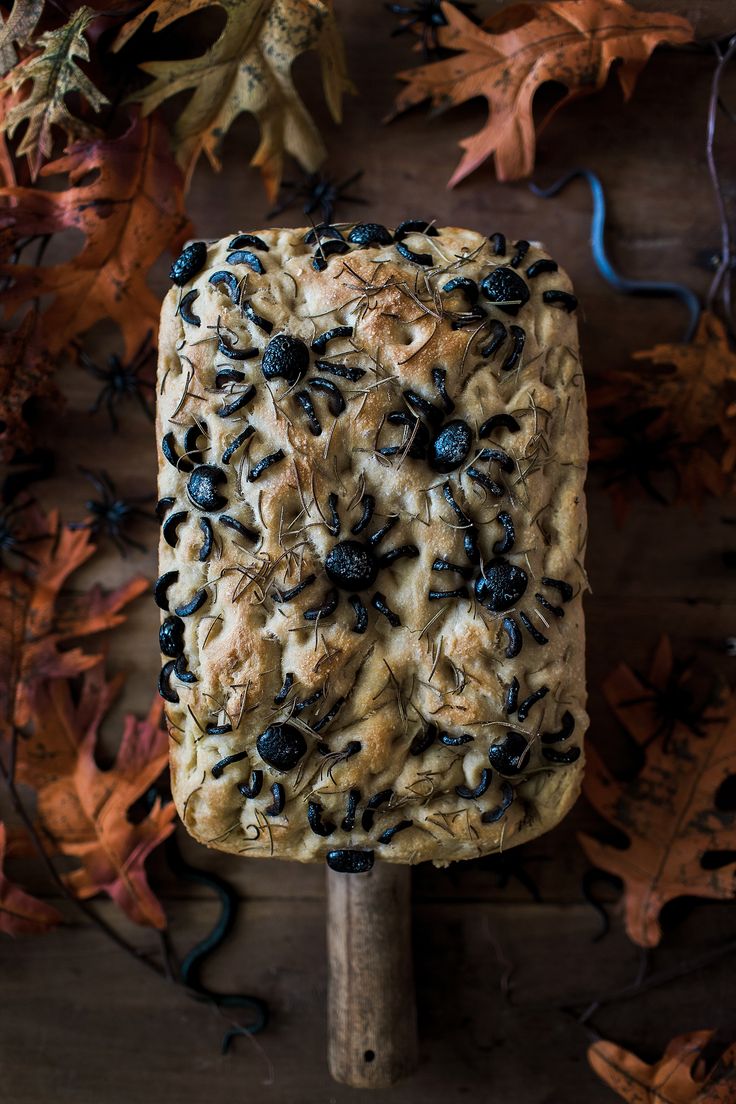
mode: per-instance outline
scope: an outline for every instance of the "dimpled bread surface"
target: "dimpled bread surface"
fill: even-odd
[[[162,610],[160,690],[167,704],[174,798],[187,831],[208,846],[240,854],[326,862],[343,872],[368,870],[373,861],[446,863],[508,848],[550,829],[566,814],[580,790],[586,724],[583,614],[587,438],[584,387],[571,282],[538,244],[413,220],[392,230],[370,223],[308,229],[269,229],[189,246],[175,264],[161,317],[157,417],[161,538],[156,599]]]

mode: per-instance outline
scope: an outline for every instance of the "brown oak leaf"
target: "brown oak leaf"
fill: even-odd
[[[0,92],[18,93],[29,85],[29,94],[9,109],[0,120],[0,128],[12,138],[20,124],[26,123],[25,132],[17,150],[18,156],[27,156],[32,178],[36,178],[41,166],[52,155],[53,143],[52,126],[60,127],[69,142],[96,129],[71,114],[66,104],[67,96],[79,95],[97,112],[109,102],[77,64],[77,58],[89,60],[89,46],[84,33],[98,15],[86,6],[80,6],[70,17],[65,25],[40,35],[35,44],[40,48],[40,52],[22,60],[10,70],[0,84]]]
[[[88,530],[74,531],[60,524],[57,511],[45,518],[40,515],[30,518],[28,535],[39,536],[45,532],[48,537],[32,545],[35,562],[26,570],[18,571],[0,565],[0,736],[28,724],[37,709],[38,696],[47,680],[73,677],[94,666],[99,661],[99,653],[89,654],[72,644],[82,638],[120,624],[124,619],[120,611],[131,601],[148,589],[148,581],[140,575],[108,593],[96,586],[83,594],[67,595],[61,590],[73,572],[93,555],[95,548]]]
[[[704,1050],[714,1035],[714,1031],[702,1030],[678,1036],[669,1043],[662,1058],[650,1066],[630,1052],[606,1040],[599,1040],[588,1048],[588,1060],[595,1073],[615,1092],[630,1104],[736,1104],[736,1044],[730,1046],[711,1069],[706,1069],[702,1056]]]
[[[59,912],[51,905],[31,896],[9,880],[3,871],[7,842],[6,826],[0,821],[0,931],[13,936],[27,934],[44,933],[62,921]]]
[[[162,929],[166,924],[165,912],[149,886],[144,863],[149,854],[174,830],[175,809],[172,802],[165,804],[157,797],[144,817],[129,820],[128,809],[145,794],[167,765],[167,735],[161,725],[164,704],[157,696],[145,721],[128,715],[113,767],[101,771],[95,761],[98,728],[121,682],[106,683],[101,662],[85,672],[80,702],[75,705],[68,680],[58,679],[45,683],[39,690],[29,735],[17,742],[17,779],[35,787],[38,824],[50,851],[76,859],[79,865],[64,877],[73,894],[83,899],[105,892],[132,921]]]
[[[171,156],[166,127],[156,115],[146,119],[133,117],[126,132],[116,139],[101,138],[73,144],[62,157],[44,167],[42,176],[68,175],[70,186],[58,192],[16,187],[0,189],[10,205],[0,212],[0,228],[11,228],[17,238],[75,229],[83,233],[86,241],[80,253],[71,260],[50,266],[0,264],[0,274],[12,280],[3,297],[8,317],[29,300],[51,294],[52,302],[39,314],[39,338],[51,352],[59,351],[101,319],[115,320],[124,335],[126,355],[131,358],[150,330],[157,328],[160,302],[146,282],[148,271],[163,251],[180,246],[191,230],[183,205],[183,179]]]
[[[646,360],[659,367],[665,366],[666,372],[642,372],[637,376],[638,387],[649,401],[663,407],[669,421],[681,440],[689,444],[701,442],[715,430],[720,434],[721,466],[726,470],[733,470],[736,447],[736,420],[728,414],[736,395],[736,353],[732,347],[724,323],[710,312],[703,311],[694,339],[688,343],[666,343],[633,354],[634,360]],[[627,374],[628,383],[634,384],[634,374]]]
[[[638,76],[657,44],[683,44],[693,40],[694,31],[687,19],[661,12],[640,12],[623,0],[551,0],[546,3],[518,3],[491,16],[479,27],[449,3],[441,6],[448,25],[437,30],[440,46],[456,52],[454,56],[397,74],[408,85],[398,94],[393,116],[426,100],[443,110],[480,96],[488,101],[489,120],[479,132],[459,143],[465,152],[448,185],[453,187],[493,155],[499,181],[515,180],[530,175],[534,165],[536,140],[533,110],[535,93],[543,83],[553,81],[566,86],[567,94],[545,115],[540,130],[565,103],[603,88],[613,61],[621,62],[616,70],[625,98],[631,97]]]
[[[592,434],[591,459],[610,471],[609,485],[618,519],[625,513],[627,500],[635,490],[633,466],[649,466],[650,472],[637,482],[653,497],[662,499],[653,473],[669,469],[676,478],[673,499],[688,503],[697,510],[707,496],[720,497],[728,491],[736,464],[736,355],[731,346],[725,325],[712,313],[703,311],[694,339],[687,343],[666,343],[632,354],[635,361],[650,361],[655,367],[607,373],[590,392]],[[625,433],[625,427],[647,422],[646,434]]]
[[[346,72],[343,47],[330,0],[215,0],[226,13],[226,25],[214,44],[201,56],[179,60],[145,62],[141,68],[156,79],[132,98],[141,101],[145,115],[177,93],[191,89],[193,94],[177,120],[173,133],[178,159],[189,180],[200,154],[204,152],[215,170],[220,170],[219,149],[223,137],[239,113],[250,112],[258,121],[262,138],[250,163],[260,169],[269,199],[274,201],[282,178],[285,153],[291,154],[305,170],[313,173],[324,159],[326,151],[319,132],[292,82],[291,67],[298,56],[314,48],[320,55],[324,95],[335,122],[341,121],[343,93],[354,91]],[[153,0],[139,16],[125,25],[114,47],[119,49],[151,13],[156,16],[155,31],[160,31],[181,17],[212,5],[212,0]]]
[[[703,863],[705,854],[714,851],[736,851],[736,813],[716,807],[719,786],[736,773],[736,701],[731,693],[724,694],[716,705],[705,709],[695,731],[691,717],[675,712],[663,728],[662,711],[667,709],[667,682],[672,673],[672,658],[668,640],[660,641],[649,678],[644,682],[627,666],[621,663],[602,683],[603,694],[621,724],[641,747],[645,762],[633,781],[620,782],[609,771],[594,748],[589,746],[584,788],[585,796],[602,816],[629,837],[629,847],[622,849],[599,841],[588,835],[579,836],[585,853],[595,865],[623,879],[625,920],[628,936],[640,946],[656,946],[662,937],[658,916],[665,903],[683,895],[729,899],[736,891],[736,862],[709,869]]]

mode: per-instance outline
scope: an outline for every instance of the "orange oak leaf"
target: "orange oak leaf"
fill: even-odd
[[[706,709],[698,722],[685,712],[668,713],[667,697],[672,695],[672,656],[669,641],[664,637],[657,648],[649,678],[645,681],[622,663],[602,683],[603,694],[621,724],[641,747],[645,762],[634,780],[622,783],[611,774],[593,747],[586,769],[583,792],[597,811],[630,839],[625,850],[581,834],[580,841],[588,858],[597,866],[621,878],[624,884],[625,927],[630,938],[640,946],[656,946],[662,937],[658,917],[666,902],[684,895],[728,899],[736,893],[736,863],[730,862],[711,870],[702,862],[709,851],[736,851],[736,813],[718,808],[716,800],[720,785],[736,773],[736,700],[730,692],[723,695],[716,706]]]
[[[95,550],[88,530],[74,531],[60,524],[57,511],[45,517],[28,513],[27,536],[45,537],[32,545],[35,562],[22,572],[0,565],[0,736],[29,723],[36,708],[38,695],[47,679],[74,677],[98,663],[99,653],[89,654],[72,643],[84,637],[118,625],[124,620],[120,610],[149,587],[148,581],[140,575],[108,593],[97,585],[85,593],[72,596],[63,593],[62,589],[72,573],[91,557]]]
[[[3,871],[7,841],[6,826],[0,821],[0,932],[14,936],[18,935],[42,933],[57,925],[62,919],[60,914],[53,906],[29,895],[9,880]]]
[[[687,19],[661,12],[640,12],[623,0],[551,0],[546,3],[519,3],[491,16],[479,27],[448,3],[441,6],[448,25],[438,29],[439,45],[457,52],[451,57],[397,74],[407,85],[397,97],[393,116],[428,99],[437,109],[446,109],[480,96],[488,101],[489,119],[480,131],[459,143],[465,152],[448,185],[452,187],[480,166],[488,158],[494,155],[497,178],[505,182],[530,175],[534,165],[536,143],[533,110],[535,93],[543,83],[553,81],[566,86],[567,94],[545,115],[540,130],[565,103],[603,88],[614,60],[620,62],[616,72],[626,99],[632,94],[638,76],[657,44],[682,44],[693,40],[694,31]]]
[[[8,462],[17,448],[28,449],[31,445],[31,434],[24,416],[24,406],[31,397],[60,397],[52,379],[55,367],[53,359],[36,344],[35,335],[37,320],[37,310],[31,307],[15,330],[0,333],[0,460]]]
[[[163,909],[148,884],[144,863],[149,854],[174,830],[175,810],[173,803],[163,804],[157,797],[145,816],[132,822],[127,815],[130,807],[150,788],[167,765],[167,736],[162,726],[163,704],[157,696],[145,721],[127,715],[114,766],[101,771],[94,760],[99,726],[119,686],[119,680],[107,685],[101,662],[84,674],[83,689],[79,704],[75,704],[68,681],[60,678],[47,683],[40,689],[29,737],[18,741],[17,779],[33,785],[37,792],[37,816],[41,833],[50,851],[76,859],[79,865],[64,877],[71,891],[83,900],[105,891],[132,921],[162,929],[167,925]]]
[[[150,330],[157,328],[160,301],[147,284],[148,271],[164,250],[179,248],[191,229],[183,207],[183,179],[171,156],[166,128],[156,115],[146,119],[133,117],[125,134],[113,139],[102,138],[74,143],[62,157],[44,167],[42,176],[68,175],[70,186],[58,192],[15,187],[0,189],[8,204],[0,214],[0,228],[12,229],[17,238],[74,229],[85,234],[83,250],[70,261],[50,266],[0,264],[0,275],[10,277],[10,285],[3,295],[7,317],[31,298],[52,295],[52,302],[41,312],[38,325],[39,340],[52,352],[58,352],[101,319],[113,319],[123,332],[127,357],[132,357]]]
[[[701,1054],[715,1033],[707,1029],[677,1036],[668,1045],[662,1058],[652,1065],[647,1064],[625,1049],[605,1040],[599,1040],[588,1048],[588,1060],[595,1073],[615,1092],[630,1104],[736,1104],[736,1044],[730,1046],[710,1070],[707,1071]]]

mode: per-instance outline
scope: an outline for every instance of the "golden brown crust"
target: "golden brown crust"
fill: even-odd
[[[319,272],[303,229],[258,231],[266,250],[246,245],[253,258],[228,263],[229,239],[209,245],[203,267],[182,287],[173,287],[164,303],[160,333],[158,437],[164,443],[159,482],[165,520],[159,570],[178,573],[158,589],[171,621],[164,689],[170,728],[173,792],[186,829],[207,845],[238,853],[315,861],[334,849],[371,850],[386,861],[446,863],[514,845],[549,829],[566,813],[579,791],[583,757],[574,758],[586,728],[582,598],[586,528],[583,488],[587,451],[584,389],[569,278],[537,262],[549,256],[534,243],[522,259],[473,231],[444,227],[437,236],[409,232],[403,242],[413,252],[432,256],[428,266],[401,255],[393,241],[332,254]],[[281,333],[300,339],[310,354],[307,371],[296,380],[263,376],[262,352]],[[468,455],[448,472],[426,458],[443,424],[460,420],[468,427]],[[497,584],[512,565],[523,595],[496,613],[477,600],[504,606]],[[365,572],[352,591],[333,584],[325,572],[326,561],[344,584],[351,549]],[[501,306],[481,292],[473,312],[474,286],[442,290],[456,276],[480,283],[500,268],[489,289]],[[523,733],[531,751],[519,774],[508,771],[513,734]],[[521,277],[531,296],[514,315],[507,306],[520,287],[508,273]],[[510,659],[505,618],[513,619],[523,646]],[[501,423],[479,438],[482,423],[497,414],[511,415],[520,428]],[[314,339],[341,325],[353,328],[315,352]],[[376,503],[371,523],[354,536],[368,494]],[[399,520],[374,547],[365,541],[396,515]],[[430,592],[466,588],[468,598],[430,598]],[[365,632],[350,600],[356,592],[365,608]],[[252,359],[234,359],[221,350],[257,349]],[[280,452],[284,456],[258,474],[258,461]],[[432,568],[438,558],[459,566],[462,572]],[[399,547],[405,554],[381,565],[378,558]],[[242,379],[215,378],[227,368],[244,373]],[[477,529],[478,564],[474,562],[470,521]],[[546,694],[519,711],[528,696],[546,687]],[[444,369],[450,409],[435,369]],[[516,680],[517,709],[506,708]],[[316,578],[289,601],[287,591]],[[371,603],[378,592],[389,614]],[[434,406],[422,408],[407,390]]]

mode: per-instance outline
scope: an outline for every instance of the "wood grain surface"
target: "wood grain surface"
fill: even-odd
[[[397,1104],[513,1101],[517,1104],[605,1104],[615,1098],[591,1073],[584,1058],[592,1028],[653,1060],[674,1034],[711,1026],[735,1037],[736,954],[631,998],[604,1003],[584,1028],[573,1013],[635,980],[641,955],[624,937],[615,902],[610,933],[599,941],[600,918],[583,897],[581,880],[586,867],[575,833],[600,826],[583,801],[563,825],[515,853],[440,870],[424,866],[413,873],[414,964],[419,1014],[420,1063],[416,1074],[371,1098]],[[139,1100],[225,1104],[254,1098],[275,1104],[345,1104],[366,1097],[331,1080],[327,1068],[324,870],[319,868],[218,856],[181,839],[188,858],[227,877],[242,898],[235,932],[206,970],[212,987],[259,994],[272,1004],[272,1024],[258,1038],[237,1040],[227,1056],[219,1054],[226,1018],[136,965],[63,905],[69,924],[47,937],[0,941],[0,1098],[14,1104],[126,1104]],[[392,75],[413,62],[409,37],[389,38],[393,22],[378,0],[337,0],[357,96],[348,100],[342,127],[324,117],[314,57],[298,62],[296,77],[327,138],[330,174],[341,179],[362,168],[358,190],[368,204],[340,212],[391,224],[410,215],[543,241],[570,273],[581,301],[581,339],[587,375],[629,365],[630,352],[682,336],[687,319],[674,301],[619,298],[596,273],[589,251],[590,195],[580,182],[552,201],[537,200],[524,183],[500,186],[487,165],[452,192],[444,186],[459,156],[458,141],[482,123],[485,107],[480,101],[431,119],[420,110],[382,127],[396,85]],[[599,95],[572,103],[540,136],[535,180],[547,184],[579,163],[595,169],[604,180],[610,204],[609,249],[619,269],[631,277],[681,279],[703,294],[710,276],[697,259],[718,244],[718,226],[705,164],[704,134],[712,61],[707,51],[657,53],[626,104],[614,78]],[[639,500],[623,529],[615,528],[608,495],[595,476],[590,483],[588,654],[592,742],[615,761],[624,741],[598,690],[601,677],[622,659],[643,670],[660,632],[669,632],[680,655],[696,654],[716,674],[736,683],[736,661],[725,654],[724,638],[736,632],[736,594],[722,554],[736,546],[733,503],[710,503],[698,514]],[[112,435],[104,415],[89,415],[97,384],[71,364],[63,371],[64,410],[48,410],[42,430],[57,455],[57,474],[38,491],[45,504],[58,504],[67,520],[82,518],[88,490],[77,466],[109,469],[123,494],[154,493],[155,447],[151,426],[133,405],[123,412],[121,433]],[[203,164],[195,174],[189,206],[198,234],[209,237],[266,224],[267,204],[246,156],[256,145],[255,125],[245,117],[232,127],[219,177]],[[159,665],[156,606],[143,598],[133,606],[126,627],[109,638],[109,666],[127,673],[126,691],[103,729],[104,744],[115,747],[122,711],[147,711]],[[677,969],[733,936],[736,907],[688,900],[667,907],[663,943],[650,957],[653,971]],[[207,890],[172,878],[161,855],[154,855],[148,870],[171,916],[171,939],[183,953],[211,928],[217,908]],[[142,521],[138,533],[151,550],[123,561],[109,547],[79,574],[78,583],[119,581],[138,571],[155,576],[155,527]],[[639,8],[665,8],[692,16],[702,37],[736,29],[733,0],[639,2]],[[725,122],[719,149],[729,200],[736,200],[736,144]],[[99,912],[155,956],[158,936],[126,925],[103,900]],[[41,893],[43,874],[27,859],[12,863],[9,873]],[[117,348],[115,334],[99,326],[86,345],[98,357]],[[163,295],[168,259],[162,259],[150,282]],[[724,88],[727,103],[736,104],[736,80],[732,71]],[[293,226],[304,220],[298,209],[280,217]]]
[[[417,1064],[417,1027],[411,939],[411,868],[378,863],[365,875],[346,876],[328,869],[326,873],[327,897],[326,917],[327,925],[328,983],[327,995],[328,1023],[328,1066],[335,1081],[358,1088],[386,1088],[414,1072]]]

